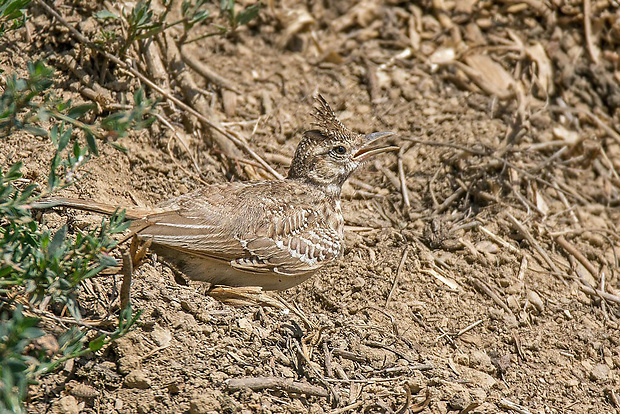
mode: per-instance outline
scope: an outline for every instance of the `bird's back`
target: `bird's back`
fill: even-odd
[[[322,266],[338,257],[342,251],[343,224],[338,200],[334,200],[312,186],[293,180],[246,182],[211,185],[185,195],[167,201],[156,208],[163,212],[150,215],[134,224],[140,238],[151,241],[153,248],[161,253],[178,266],[191,278],[220,284],[246,285],[243,276],[247,275],[249,285],[257,283],[256,277],[277,277],[273,288],[282,289],[299,283],[298,277],[308,277]],[[269,283],[261,282],[268,289]]]

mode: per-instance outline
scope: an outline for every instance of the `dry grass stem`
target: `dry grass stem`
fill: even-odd
[[[506,312],[509,314],[514,315],[512,311],[506,304],[487,284],[480,280],[474,277],[469,279],[473,285],[486,294],[499,306]]]
[[[574,246],[566,240],[564,236],[560,236],[556,238],[556,242],[568,253],[575,257],[586,269],[595,279],[600,279],[599,273],[591,262]]]
[[[565,274],[556,265],[548,254],[540,245],[534,238],[526,227],[510,213],[506,213],[507,218],[512,222],[522,236],[524,236],[527,240],[541,256],[553,271],[554,273],[559,274]]]
[[[517,412],[519,414],[532,414],[532,412],[530,411],[525,407],[521,405],[515,403],[506,399],[502,398],[499,402],[499,405],[504,408]]]
[[[256,391],[260,390],[269,389],[281,390],[287,392],[297,394],[303,394],[311,396],[326,397],[328,396],[328,391],[320,387],[284,378],[274,377],[247,377],[245,378],[235,378],[226,380],[226,388],[232,391],[240,390],[246,388]]]
[[[400,262],[398,266],[396,274],[393,281],[392,286],[386,299],[385,306],[387,307],[396,288],[398,283],[398,280],[401,274],[407,259],[408,253],[410,247],[408,244],[404,249],[401,258]]]

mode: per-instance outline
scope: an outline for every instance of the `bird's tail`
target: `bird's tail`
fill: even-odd
[[[141,219],[153,213],[154,211],[144,208],[132,207],[127,208],[109,204],[101,203],[93,201],[74,198],[50,198],[30,204],[33,209],[46,209],[56,207],[65,207],[107,215],[111,215],[118,211],[125,210],[125,218],[132,220]]]

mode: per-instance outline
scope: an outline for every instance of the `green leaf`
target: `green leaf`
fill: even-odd
[[[85,131],[86,140],[89,148],[91,152],[92,153],[96,156],[98,156],[99,155],[97,146],[95,138],[93,134],[87,131]]]
[[[72,126],[69,126],[66,131],[65,131],[61,134],[60,139],[58,143],[58,152],[60,152],[64,150],[68,144],[70,139],[72,135]]]
[[[110,142],[109,145],[110,145],[117,150],[124,153],[127,153],[129,150],[125,147],[119,144],[112,142]]]
[[[118,18],[120,17],[108,10],[100,10],[94,14],[94,17],[99,20],[114,19],[120,19]]]
[[[96,107],[94,104],[90,103],[89,104],[85,104],[77,105],[73,107],[68,111],[67,116],[68,116],[74,119],[79,119],[89,111],[95,108]]]
[[[228,11],[233,10],[234,6],[234,0],[220,0],[220,10],[223,11]]]
[[[97,351],[101,349],[105,343],[105,339],[106,339],[105,335],[100,335],[100,336],[89,342],[88,346],[90,351],[96,352]]]
[[[4,180],[8,181],[12,181],[18,179],[22,177],[22,175],[20,171],[23,166],[23,162],[19,161],[9,167],[9,169],[5,175]]]
[[[20,16],[22,12],[30,2],[30,0],[12,0],[6,1],[0,1],[0,16],[10,19],[13,19]]]
[[[118,263],[116,259],[110,255],[104,254],[105,255],[101,255],[99,260],[102,266],[107,267],[113,267],[118,265]]]
[[[48,134],[46,130],[44,129],[31,124],[27,124],[23,126],[23,130],[24,130],[36,136],[47,136]]]
[[[58,145],[58,125],[54,125],[50,131],[49,137],[53,144]]]
[[[235,16],[235,20],[236,24],[241,25],[245,25],[258,16],[258,13],[261,6],[260,2],[253,5],[249,6]]]
[[[75,140],[73,146],[72,152],[75,159],[79,159],[80,155],[82,155],[82,150],[77,140]]]
[[[26,339],[33,339],[38,338],[44,335],[44,333],[41,329],[34,327],[28,327],[22,331],[22,337]],[[32,318],[30,319],[34,319],[34,324],[38,323],[38,320]]]
[[[57,251],[62,245],[66,237],[67,233],[67,228],[64,224],[54,235],[48,247],[48,252],[50,256],[55,256]]]

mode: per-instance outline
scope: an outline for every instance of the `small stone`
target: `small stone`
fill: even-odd
[[[352,287],[354,291],[360,291],[365,286],[366,282],[364,278],[360,276],[359,276],[353,280]]]
[[[190,414],[207,414],[220,412],[221,408],[220,404],[217,399],[212,396],[204,395],[197,395],[193,396],[190,402]]]
[[[146,373],[139,369],[137,369],[130,372],[125,379],[125,386],[129,388],[147,389],[151,387],[151,382]]]
[[[238,323],[239,328],[243,331],[248,335],[252,335],[253,331],[253,326],[251,322],[246,318],[240,318],[237,323]]]
[[[478,369],[484,372],[489,373],[495,373],[496,370],[492,363],[491,358],[484,351],[474,350],[470,355],[470,367],[473,368]]]
[[[543,313],[545,308],[544,303],[540,296],[539,296],[537,292],[533,291],[534,290],[527,289],[527,291],[526,295],[527,299],[532,305],[538,313]]]
[[[521,282],[514,282],[507,286],[505,290],[504,290],[506,294],[510,295],[514,295],[518,294],[523,290],[524,284]]]
[[[595,366],[594,366],[590,372],[590,379],[597,382],[603,382],[609,379],[610,370],[609,367],[605,364],[599,364]]]
[[[178,184],[177,188],[180,194],[185,194],[189,192],[189,191],[188,187],[184,184],[180,183],[182,184]]]
[[[469,390],[470,395],[474,403],[480,404],[483,403],[486,399],[487,398],[487,394],[483,389],[479,388],[476,388]]]
[[[479,348],[482,347],[482,343],[483,341],[481,336],[474,333],[472,333],[466,332],[460,336],[460,339],[464,342],[468,344],[473,345]]]
[[[469,396],[466,390],[459,390],[453,394],[450,398],[448,404],[452,410],[457,410],[461,411],[468,407],[471,401]]]
[[[476,384],[484,390],[488,390],[495,386],[497,382],[492,376],[483,372],[463,366],[458,368],[464,377],[470,379],[471,383]]]
[[[140,360],[137,355],[130,354],[122,357],[118,360],[118,369],[119,373],[124,374],[128,374],[132,371],[138,368]]]
[[[166,346],[170,343],[172,339],[172,335],[170,331],[166,329],[159,327],[161,326],[156,325],[153,330],[150,334],[152,339],[158,345],[156,346],[162,347]]]
[[[506,298],[506,302],[509,308],[513,311],[515,311],[515,312],[520,310],[520,304],[516,296],[514,295],[510,295]]]
[[[80,410],[76,399],[72,396],[66,396],[61,398],[53,404],[51,412],[55,414],[78,414]]]
[[[176,314],[171,326],[175,329],[183,328],[186,329],[194,328],[196,325],[196,321],[193,315],[181,311]]]

